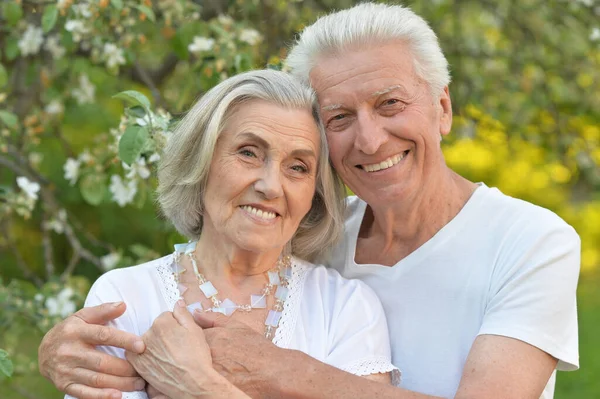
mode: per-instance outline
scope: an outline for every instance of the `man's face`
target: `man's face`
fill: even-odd
[[[326,130],[333,165],[351,190],[371,205],[390,203],[389,201],[406,200],[418,195],[425,185],[444,171],[444,163],[439,143],[441,136],[449,132],[452,118],[450,100],[446,89],[434,100],[427,84],[415,75],[411,53],[403,43],[391,43],[368,49],[349,51],[341,55],[320,58],[310,74],[311,84],[317,93]]]

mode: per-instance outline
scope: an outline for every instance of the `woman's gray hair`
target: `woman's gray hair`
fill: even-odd
[[[309,73],[318,61],[319,57],[336,56],[345,52],[395,41],[406,42],[413,56],[413,63],[417,76],[427,83],[433,96],[437,97],[450,82],[450,76],[448,63],[439,45],[436,35],[425,20],[406,7],[394,5],[363,3],[352,8],[330,14],[320,18],[313,24],[305,28],[287,57],[286,64],[293,74],[305,82],[309,82]]]
[[[181,234],[191,239],[197,239],[201,234],[203,222],[203,200],[213,155],[218,139],[227,119],[236,108],[253,99],[259,99],[287,109],[305,109],[312,114],[320,136],[320,151],[316,180],[316,189],[310,210],[301,222],[290,244],[292,254],[306,260],[313,261],[324,254],[340,238],[343,227],[344,199],[344,186],[329,161],[325,132],[319,116],[316,97],[312,89],[292,76],[283,72],[271,70],[257,70],[234,76],[220,83],[200,98],[178,125],[168,142],[158,168],[158,201],[163,212]]]

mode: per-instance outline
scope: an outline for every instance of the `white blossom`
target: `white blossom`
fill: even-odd
[[[44,155],[38,152],[31,152],[28,156],[29,161],[34,167],[38,167],[41,162],[43,159]]]
[[[37,54],[39,51],[43,42],[43,30],[40,28],[29,24],[22,38],[19,40],[18,45],[22,56],[33,55]]]
[[[109,189],[113,196],[113,199],[119,206],[123,207],[128,204],[132,202],[137,192],[137,184],[135,180],[130,180],[125,183],[119,175],[111,175],[111,183]]]
[[[79,79],[79,84],[80,84],[79,88],[73,89],[72,94],[80,105],[87,103],[91,103],[94,101],[95,93],[95,87],[90,81],[86,74],[82,74]]]
[[[44,224],[44,228],[47,230],[51,230],[57,233],[58,234],[62,234],[64,231],[64,224],[59,221],[55,219],[51,219],[53,220],[48,221]]]
[[[47,38],[44,47],[52,56],[56,60],[61,58],[66,54],[66,49],[59,44],[59,35],[54,35]]]
[[[38,200],[38,193],[40,189],[40,185],[36,182],[33,182],[23,176],[21,176],[16,179],[17,180],[17,184],[26,195],[30,199],[34,201]]]
[[[600,40],[600,28],[596,27],[594,27],[589,37],[591,41],[595,41]]]
[[[86,18],[90,18],[92,15],[92,11],[90,10],[90,6],[89,2],[85,2],[81,3],[81,1],[79,4],[75,4],[71,7],[75,14],[79,17]]]
[[[201,36],[195,36],[192,43],[188,47],[189,51],[195,54],[205,51],[209,51],[213,48],[215,41],[214,39]]]
[[[160,154],[156,153],[154,153],[149,157],[148,162],[149,163],[154,163],[159,161],[160,159]]]
[[[64,111],[64,105],[58,100],[52,100],[49,104],[48,103],[44,109],[44,110],[47,114],[54,115],[62,114]]]
[[[234,21],[231,17],[227,15],[222,14],[220,15],[219,15],[217,19],[219,23],[225,26],[229,26],[233,24],[234,22]]]
[[[91,161],[93,159],[88,149],[86,149],[79,155],[78,160],[83,163],[87,163]]]
[[[119,48],[119,47],[112,43],[105,43],[103,51],[103,57],[105,61],[108,68],[113,68],[117,67],[126,63],[124,56],[123,50]]]
[[[65,24],[65,29],[71,33],[75,42],[80,42],[83,36],[89,33],[89,28],[83,21],[79,20],[68,20]]]
[[[48,310],[49,316],[59,316],[64,318],[75,312],[76,308],[75,302],[71,300],[74,294],[73,288],[66,287],[54,298],[51,297],[47,299],[45,305]]]
[[[70,185],[74,185],[76,183],[79,176],[80,161],[72,158],[68,158],[65,163],[63,167],[64,171],[64,178],[69,181]]]
[[[34,297],[34,300],[40,302],[44,299],[44,297],[41,293],[37,293]]]
[[[142,179],[146,179],[150,176],[151,172],[147,167],[144,158],[140,158],[130,166],[124,163],[122,164],[123,168],[127,171],[126,178],[133,179],[137,176],[141,177]]]
[[[120,254],[115,252],[112,252],[100,258],[101,265],[104,270],[107,271],[114,269],[115,267],[121,259],[121,255]]]
[[[240,33],[239,39],[242,41],[252,45],[258,44],[261,40],[262,38],[259,32],[253,29],[243,29]]]

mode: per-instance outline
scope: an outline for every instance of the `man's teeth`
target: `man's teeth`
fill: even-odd
[[[267,220],[274,219],[276,216],[276,214],[272,212],[263,211],[253,207],[249,206],[242,206],[241,208],[250,213],[260,218]]]
[[[403,153],[395,155],[385,160],[380,163],[367,165],[362,165],[363,169],[368,172],[373,172],[386,169],[391,167],[395,165],[401,161],[407,152],[403,152]]]

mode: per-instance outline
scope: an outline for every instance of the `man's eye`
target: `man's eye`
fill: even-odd
[[[384,105],[393,105],[397,103],[398,103],[399,100],[395,99],[389,99],[384,102]]]
[[[346,115],[344,114],[340,114],[333,116],[331,119],[331,121],[341,120],[345,118]]]

